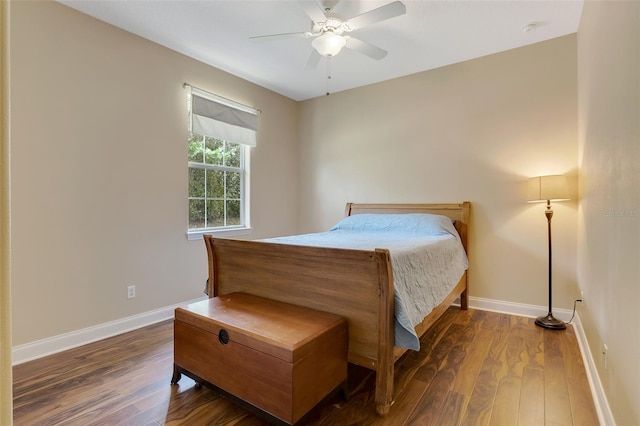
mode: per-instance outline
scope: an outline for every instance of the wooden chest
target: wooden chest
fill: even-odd
[[[347,322],[344,318],[331,314],[242,293],[233,293],[217,297],[176,309],[174,325],[174,377],[171,383],[176,383],[182,373],[210,383],[287,423],[294,423],[298,420],[333,390],[344,382],[347,376]]]

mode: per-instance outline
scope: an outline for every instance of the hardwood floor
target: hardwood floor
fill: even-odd
[[[422,337],[422,351],[409,351],[396,365],[396,397],[390,413],[386,418],[376,417],[373,399],[374,374],[368,370],[350,365],[349,373],[350,399],[344,403],[337,394],[328,397],[309,414],[307,424],[319,425],[597,425],[598,420],[572,325],[564,331],[544,330],[535,326],[532,319],[482,311],[451,309]],[[185,376],[178,385],[172,386],[173,328],[168,321],[14,367],[14,425],[265,425],[269,423],[217,392],[205,387],[199,388]]]

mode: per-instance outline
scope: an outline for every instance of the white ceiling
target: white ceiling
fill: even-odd
[[[302,100],[365,85],[419,72],[577,32],[583,0],[466,0],[404,0],[406,14],[354,31],[350,35],[389,51],[388,55],[379,61],[345,48],[330,61],[323,57],[315,71],[304,68],[312,50],[311,39],[303,38],[251,41],[252,36],[280,33],[309,31],[311,22],[298,1],[270,0],[190,0],[57,0],[63,4],[198,60],[296,100]],[[391,2],[375,0],[340,0],[332,11],[341,17],[347,19]],[[531,23],[538,23],[536,31],[524,32],[522,28]],[[329,61],[332,78],[327,80]]]

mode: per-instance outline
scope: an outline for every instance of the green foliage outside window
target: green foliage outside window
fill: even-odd
[[[229,142],[196,134],[190,134],[188,142],[189,178],[189,229],[216,228],[241,225],[242,191],[242,145]]]

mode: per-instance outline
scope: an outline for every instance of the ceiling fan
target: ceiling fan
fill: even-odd
[[[305,68],[314,69],[322,56],[332,57],[338,54],[343,47],[356,51],[377,60],[382,59],[387,55],[387,51],[352,36],[346,34],[372,24],[398,16],[406,14],[406,6],[400,1],[395,1],[346,20],[332,12],[338,0],[324,0],[322,6],[316,1],[297,0],[311,20],[311,31],[267,35],[250,37],[253,39],[272,39],[301,37],[313,39],[311,43],[314,48]]]

